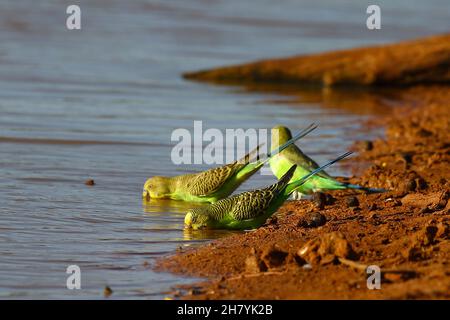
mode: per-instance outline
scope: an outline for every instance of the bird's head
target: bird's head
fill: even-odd
[[[288,128],[284,126],[279,125],[274,127],[271,130],[271,146],[272,150],[282,145],[292,138],[292,136],[291,132]]]
[[[143,198],[147,199],[152,198],[158,199],[159,198],[165,198],[169,196],[171,192],[170,189],[170,178],[166,177],[158,176],[153,176],[155,177],[150,178],[145,182],[143,190]]]
[[[188,229],[192,229],[194,230],[212,228],[214,225],[214,221],[208,213],[205,208],[199,207],[201,208],[197,208],[189,210],[186,215],[184,221],[185,227]]]

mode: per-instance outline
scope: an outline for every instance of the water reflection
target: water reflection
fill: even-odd
[[[168,199],[156,199],[152,198],[148,200],[146,199],[142,199],[142,202],[144,213],[156,213],[167,212],[168,214],[173,213],[181,213],[185,214],[188,210],[194,208],[204,205],[204,204],[193,202],[179,201]]]
[[[223,230],[209,229],[196,230],[188,229],[184,229],[183,232],[183,239],[188,241],[197,240],[205,240],[223,238],[221,237],[229,236],[233,234],[240,233],[240,231]]]
[[[222,237],[231,235],[237,233],[236,231],[224,230],[211,230],[207,229],[203,230],[184,229],[184,216],[189,209],[207,205],[208,204],[202,203],[190,202],[170,200],[171,199],[151,199],[149,200],[143,199],[142,203],[144,215],[151,218],[152,220],[151,224],[144,225],[143,228],[153,232],[159,228],[163,231],[168,229],[167,220],[166,218],[159,227],[157,223],[158,219],[154,219],[162,216],[171,217],[173,221],[171,228],[174,230],[179,230],[182,235],[182,240],[190,242],[193,241],[217,239]],[[192,243],[188,243],[185,245],[189,245]]]
[[[378,87],[380,88],[352,87],[325,87],[310,85],[304,85],[284,83],[244,83],[228,81],[215,81],[212,85],[220,86],[224,85],[236,87],[235,91],[239,93],[261,93],[273,96],[277,94],[283,97],[269,98],[262,100],[270,104],[275,104],[290,105],[294,107],[304,107],[305,104],[316,104],[323,108],[334,109],[339,112],[343,111],[357,115],[367,115],[386,114],[390,109],[398,104],[398,101],[402,99],[402,88]]]

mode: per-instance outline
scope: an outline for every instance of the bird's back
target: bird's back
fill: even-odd
[[[316,162],[304,153],[302,152],[300,148],[295,145],[291,145],[286,149],[276,156],[270,161],[271,167],[277,171],[277,176],[280,176],[286,172],[291,165],[297,165],[297,170],[298,176],[294,175],[295,180],[320,167]],[[322,171],[316,175],[323,178],[333,179],[326,171]],[[278,168],[283,161],[286,161],[286,166],[281,170]]]

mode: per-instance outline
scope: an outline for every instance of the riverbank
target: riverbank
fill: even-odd
[[[201,247],[178,252],[157,262],[156,269],[185,275],[207,277],[206,281],[193,285],[176,288],[170,295],[190,299],[394,299],[450,298],[450,206],[447,200],[450,193],[450,173],[448,169],[450,160],[449,110],[450,92],[448,86],[420,86],[402,90],[403,103],[388,116],[378,116],[370,120],[371,125],[384,126],[386,135],[384,139],[354,143],[354,149],[358,151],[357,156],[351,160],[355,175],[347,180],[353,183],[388,188],[390,192],[369,195],[350,191],[331,192],[317,196],[312,200],[289,201],[262,227],[254,231],[223,238]],[[380,266],[382,273],[381,290],[368,290],[366,268],[370,265]]]
[[[414,40],[391,44],[334,51],[308,55],[302,55],[284,58],[263,60],[239,65],[229,66],[184,74],[185,79],[222,83],[238,83],[242,84],[255,83],[288,83],[301,85],[336,86],[368,86],[381,85],[398,86],[431,83],[450,83],[450,34],[443,34]]]

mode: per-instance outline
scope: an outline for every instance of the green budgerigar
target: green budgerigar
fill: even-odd
[[[297,168],[293,175],[292,180],[293,181],[297,180],[319,167],[317,163],[301,151],[297,146],[293,144],[286,148],[285,150],[274,156],[269,161],[270,167],[275,176],[279,178],[285,174],[294,164]],[[357,185],[337,181],[337,180],[324,171],[322,171],[314,176],[299,187],[293,194],[294,199],[300,199],[303,194],[309,194],[320,191],[346,189],[355,189],[370,192],[382,192],[386,190],[382,189],[369,188]],[[271,148],[276,149],[281,144],[291,139],[291,133],[289,129],[283,126],[277,126],[271,129]]]
[[[193,174],[188,174],[171,177],[156,176],[149,179],[144,183],[143,194],[144,198],[170,199],[194,202],[208,202],[213,203],[219,200],[227,197],[245,181],[258,171],[270,158],[282,151],[297,140],[303,137],[316,128],[316,125],[312,124],[291,139],[279,147],[267,154],[265,159],[251,162],[252,158],[258,154],[258,148],[249,153],[242,159],[229,164],[202,172]]]
[[[192,209],[187,212],[184,221],[186,228],[190,228],[195,230],[204,228],[217,229],[253,229],[262,225],[284,202],[291,194],[295,190],[306,182],[312,177],[327,167],[351,154],[351,152],[349,152],[310,172],[305,176],[293,182],[289,183],[296,169],[296,165],[293,165],[281,178],[278,182],[268,187],[242,193],[199,208]]]

